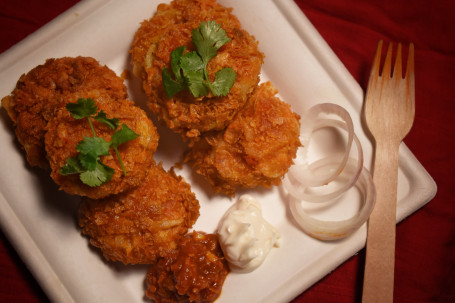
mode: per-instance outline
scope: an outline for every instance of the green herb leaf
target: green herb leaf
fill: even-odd
[[[96,164],[99,159],[100,158],[92,154],[85,154],[79,153],[77,157],[77,161],[78,160],[80,165],[82,166],[84,170],[82,172],[89,170],[93,170],[96,168]]]
[[[109,127],[114,130],[118,127],[119,120],[118,118],[108,119],[106,114],[105,112],[101,110],[97,115],[98,116],[92,117],[96,120],[107,125]]]
[[[73,157],[69,157],[71,158],[66,159],[66,164],[61,168],[59,172],[61,175],[65,175],[78,174],[85,171],[84,167],[80,164],[78,159]]]
[[[180,62],[181,58],[183,55],[186,48],[185,46],[182,46],[177,48],[171,52],[171,65],[172,71],[174,74],[174,75],[179,83],[183,80],[181,76],[181,71]]]
[[[111,138],[111,141],[112,147],[117,147],[122,144],[132,140],[136,139],[139,135],[130,129],[126,124],[122,124],[122,128],[114,133]]]
[[[84,139],[77,144],[76,149],[76,150],[82,154],[87,155],[91,155],[95,157],[96,158],[100,156],[107,155],[109,155],[109,149],[111,145],[111,143],[107,142],[104,138],[98,137],[84,137]]]
[[[109,155],[110,143],[105,141],[103,138],[97,137],[86,137],[76,145],[76,149],[79,153],[78,158],[79,162],[86,170],[91,171],[95,170],[97,166],[97,162],[100,160],[100,156]]]
[[[137,134],[129,128],[126,124],[122,124],[122,128],[114,133],[111,139],[112,146],[121,165],[123,173],[126,177],[126,171],[125,167],[118,150],[118,146],[129,141],[133,140],[139,136],[138,134]]]
[[[87,118],[93,135],[93,137],[85,137],[76,145],[76,149],[79,153],[77,157],[71,157],[66,160],[66,164],[60,169],[59,173],[63,175],[79,174],[80,179],[83,183],[93,187],[98,186],[110,180],[114,173],[114,169],[102,163],[99,157],[105,156],[110,154],[110,148],[113,148],[121,165],[124,175],[126,175],[126,170],[117,147],[122,144],[140,136],[123,123],[121,129],[117,131],[112,135],[111,142],[108,142],[103,138],[97,136],[91,120],[92,118],[107,125],[113,130],[117,129],[119,121],[117,118],[109,119],[104,111],[101,110],[97,115],[97,108],[94,101],[90,98],[86,99],[81,98],[75,103],[69,103],[66,107],[75,119]]]
[[[233,69],[229,67],[226,67],[216,72],[215,76],[215,80],[212,84],[212,90],[214,95],[219,96],[225,96],[228,94],[234,83],[237,75]]]
[[[196,48],[197,52],[201,57],[206,64],[210,59],[216,56],[218,49],[225,44],[231,41],[231,40],[227,35],[224,29],[220,28],[222,27],[214,21],[210,21],[206,22],[201,22],[197,29],[193,29],[192,34],[192,41]]]
[[[212,84],[208,77],[207,64],[217,54],[217,50],[231,40],[227,35],[224,29],[214,21],[200,22],[200,26],[192,31],[192,41],[197,51],[185,53],[186,48],[183,46],[177,48],[171,52],[171,66],[175,79],[172,76],[168,68],[162,69],[162,75],[163,83],[167,96],[171,98],[183,89],[188,89],[194,97],[206,96],[211,92],[216,96],[223,96],[227,95],[232,87],[237,75],[235,71],[231,68],[224,68],[215,74],[215,80]]]
[[[96,163],[95,169],[85,171],[80,174],[80,179],[83,183],[92,187],[94,187],[99,186],[108,181],[113,177],[114,171],[111,167],[107,166],[100,161],[98,160]]]
[[[92,116],[92,115],[96,114],[97,111],[97,107],[94,100],[90,98],[85,99],[83,98],[79,98],[76,103],[69,103],[66,105],[66,109],[70,112],[75,119],[81,119]]]
[[[180,65],[180,61],[186,48],[185,45],[177,48],[171,52],[171,65],[172,71],[175,77],[175,81],[173,78],[168,68],[164,68],[162,71],[163,84],[165,89],[165,91],[168,97],[171,98],[177,93],[182,90],[186,88],[185,80],[182,76],[182,69]]]
[[[184,74],[189,71],[203,71],[204,69],[204,63],[201,57],[195,52],[190,52],[181,57],[180,63],[181,69],[182,69]]]
[[[208,95],[210,91],[210,87],[208,82],[204,79],[203,72],[203,70],[200,70],[196,71],[185,71],[184,75],[185,75],[188,84],[188,88],[193,95],[195,97],[204,96]]]
[[[180,91],[186,88],[186,86],[182,78],[182,82],[179,82],[173,79],[172,80],[172,76],[169,71],[167,67],[162,70],[162,75],[163,83],[165,90],[166,93],[169,98],[171,98]]]

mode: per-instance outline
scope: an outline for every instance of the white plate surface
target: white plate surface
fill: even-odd
[[[96,250],[89,246],[87,239],[81,236],[76,225],[76,212],[78,199],[60,192],[46,173],[28,167],[19,149],[6,114],[2,111],[0,129],[0,190],[0,212],[1,226],[53,302],[144,302],[144,278],[148,266],[126,266],[104,262]],[[351,114],[356,132],[362,143],[367,169],[371,166],[372,145],[364,130],[361,119],[363,91],[293,1],[287,0],[219,0],[222,5],[231,6],[244,27],[258,39],[260,48],[266,56],[262,72],[262,80],[270,79],[279,90],[282,98],[288,102],[297,113],[302,113],[309,107],[320,102],[332,102],[344,106]],[[134,33],[142,20],[150,18],[154,14],[158,1],[97,0],[81,2],[35,33],[0,56],[0,96],[11,93],[19,76],[51,57],[72,56],[92,56],[119,74],[130,67],[127,53]],[[307,236],[293,224],[286,206],[286,196],[280,188],[247,191],[261,202],[265,218],[278,228],[282,234],[281,247],[273,250],[262,266],[250,274],[230,274],[225,283],[222,294],[217,302],[287,302],[316,282],[362,248],[365,244],[366,232],[365,225],[348,239],[329,243],[318,241]],[[431,200],[437,190],[433,180],[405,145],[400,147],[400,162],[397,221],[401,220]],[[176,171],[189,181],[201,204],[201,215],[194,229],[213,232],[221,216],[235,200],[212,195],[188,167]],[[183,146],[178,136],[160,127],[161,140],[156,157],[167,169],[180,159],[180,151]],[[130,79],[127,83],[131,99],[143,105],[145,98],[136,79]],[[358,205],[358,201],[325,215],[333,219],[349,217]]]

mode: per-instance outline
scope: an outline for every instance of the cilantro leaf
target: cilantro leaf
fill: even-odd
[[[95,170],[97,161],[100,159],[99,157],[92,154],[84,154],[80,153],[77,158],[79,162],[85,170],[84,171],[88,170],[91,171]]]
[[[92,117],[96,120],[107,125],[109,127],[114,130],[118,127],[119,120],[118,118],[108,119],[106,113],[102,110],[96,115],[98,116]]]
[[[184,74],[186,71],[203,71],[204,67],[204,63],[201,57],[195,52],[190,52],[181,57],[180,64]]]
[[[210,59],[216,56],[218,49],[225,44],[231,41],[231,40],[226,34],[225,30],[220,27],[222,26],[214,21],[209,21],[207,22],[201,22],[197,29],[193,29],[192,34],[192,41],[196,48],[197,52],[201,57],[206,64]]]
[[[132,140],[136,139],[139,135],[129,128],[126,124],[122,124],[122,128],[114,133],[111,138],[111,144],[113,148],[115,148],[122,144]]]
[[[215,73],[215,80],[212,84],[208,76],[207,65],[210,60],[217,55],[218,49],[227,43],[231,41],[222,27],[214,21],[209,21],[205,22],[201,22],[198,28],[193,29],[192,34],[192,41],[197,51],[185,53],[186,47],[182,46],[177,48],[171,52],[171,68],[175,77],[173,78],[168,68],[163,68],[162,73],[163,86],[168,97],[171,98],[181,90],[188,89],[194,97],[206,96],[211,92],[216,96],[224,96],[228,94],[234,83],[237,75],[235,71],[231,68],[225,68]]]
[[[129,128],[126,124],[122,124],[122,128],[114,133],[111,139],[112,146],[114,150],[121,165],[123,173],[126,177],[126,171],[125,167],[118,150],[118,146],[129,141],[133,140],[139,136],[138,134],[137,134]]]
[[[104,139],[105,138],[95,137],[84,137],[84,139],[77,144],[76,149],[76,150],[82,154],[87,155],[91,155],[95,157],[106,155],[109,155],[109,149],[111,144]]]
[[[77,174],[85,171],[84,167],[80,164],[78,159],[73,157],[71,157],[66,159],[66,164],[60,169],[59,173],[62,175],[66,175]]]
[[[173,78],[168,68],[164,68],[162,71],[163,84],[165,89],[165,91],[169,98],[173,97],[177,93],[182,90],[186,88],[185,80],[182,76],[182,69],[180,66],[180,61],[186,48],[185,45],[177,48],[171,52],[171,68],[173,73],[175,77],[175,81]]]
[[[189,70],[184,72],[184,74],[187,80],[188,86],[188,88],[193,95],[195,97],[204,96],[208,95],[210,91],[210,87],[208,82],[204,79],[203,70],[191,71],[193,70]]]
[[[171,52],[171,65],[172,71],[174,74],[177,80],[177,82],[181,82],[182,78],[181,76],[181,72],[180,61],[186,48],[185,46],[182,46],[177,48]]]
[[[93,171],[96,167],[100,157],[101,156],[109,155],[110,143],[105,141],[105,139],[98,137],[86,137],[76,145],[76,149],[79,153],[78,158],[79,162],[86,170]]]
[[[90,116],[96,114],[97,110],[97,107],[94,100],[90,98],[85,99],[83,98],[79,98],[76,103],[70,103],[66,104],[66,109],[72,114],[73,118],[78,119],[82,119]]]
[[[80,179],[83,183],[92,187],[94,187],[99,186],[108,181],[113,177],[114,171],[111,167],[107,166],[100,161],[98,160],[96,163],[95,169],[85,171],[80,174]]]
[[[97,108],[95,102],[89,98],[85,99],[81,98],[75,103],[70,103],[66,105],[67,109],[75,119],[87,118],[89,124],[94,137],[85,137],[76,145],[76,149],[79,153],[77,157],[71,157],[67,159],[65,165],[60,169],[59,174],[64,175],[79,174],[79,178],[83,183],[93,187],[98,186],[110,180],[115,172],[112,168],[102,163],[100,157],[105,156],[110,154],[110,148],[113,148],[120,162],[124,175],[126,175],[126,170],[119,153],[117,147],[122,144],[140,136],[122,123],[122,129],[114,132],[109,143],[103,138],[97,136],[91,119],[94,119],[105,124],[110,128],[114,130],[118,128],[119,119],[115,118],[109,119],[104,111],[97,112]]]
[[[168,69],[169,68],[164,68],[162,71],[163,84],[165,89],[165,91],[168,97],[171,98],[180,91],[186,88],[184,81],[180,82],[173,79]]]
[[[216,72],[215,76],[215,80],[212,84],[211,90],[212,89],[214,95],[219,96],[225,96],[228,94],[234,83],[237,75],[233,70],[233,69],[229,67],[226,67]]]
[[[94,168],[89,170],[81,166],[78,158],[71,157],[66,160],[66,164],[62,167],[59,173],[63,175],[79,174],[79,178],[83,183],[92,187],[99,186],[111,179],[114,173],[113,169],[107,166],[98,160],[94,162]]]

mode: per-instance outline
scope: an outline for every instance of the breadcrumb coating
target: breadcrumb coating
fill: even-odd
[[[94,99],[99,111],[104,111],[108,118],[119,118],[119,129],[123,123],[140,136],[135,139],[119,146],[118,150],[126,171],[126,175],[123,174],[121,164],[112,148],[109,155],[100,157],[102,162],[115,170],[114,174],[111,180],[96,187],[91,187],[81,182],[78,174],[72,175],[62,175],[58,172],[65,164],[68,158],[77,156],[76,145],[86,137],[92,137],[92,133],[87,119],[74,119],[66,108],[62,108],[48,124],[46,128],[45,141],[46,155],[50,165],[52,179],[67,193],[81,196],[85,196],[95,199],[101,198],[128,190],[141,184],[145,178],[149,167],[154,165],[153,156],[158,146],[159,135],[155,127],[144,111],[128,100],[104,100],[100,101]],[[103,138],[109,143],[114,131],[104,124],[91,119],[97,136]]]
[[[300,129],[299,116],[292,111],[289,105],[274,95],[278,92],[269,81],[260,85],[243,110],[239,113],[231,124],[227,127],[225,131],[203,137],[185,156],[185,162],[189,163],[197,173],[205,177],[216,192],[234,196],[237,188],[254,188],[260,186],[268,187],[281,184],[281,179],[292,164],[300,143],[299,139]]]
[[[224,7],[212,0],[176,0],[168,4],[160,4],[155,15],[150,19],[143,22],[135,35],[130,51],[134,68],[134,74],[143,81],[143,88],[148,97],[148,104],[151,110],[171,129],[181,134],[183,138],[191,141],[197,141],[201,134],[213,130],[223,130],[232,120],[238,111],[243,108],[248,98],[254,91],[259,81],[259,76],[264,56],[258,49],[258,43],[253,36],[243,30],[237,18],[231,14],[232,9]],[[193,29],[198,27],[200,22],[208,20],[216,21],[226,32],[231,41],[220,48],[216,57],[209,61],[207,69],[210,78],[213,82],[215,72],[224,67],[230,67],[236,71],[237,78],[229,94],[224,97],[216,97],[211,94],[204,97],[195,98],[187,91],[183,91],[170,98],[165,93],[162,81],[162,69],[170,66],[170,53],[178,47],[185,45],[188,51],[193,51],[194,47],[191,40],[191,33]]]
[[[34,68],[27,73],[21,76],[11,94],[2,99],[2,105],[16,126],[15,132],[19,142],[25,150],[28,163],[32,166],[47,168],[48,164],[45,156],[44,139],[46,125],[55,115],[57,111],[69,102],[74,102],[79,98],[114,99],[126,99],[126,87],[121,79],[111,70],[94,59],[89,57],[64,57],[56,59],[48,59],[45,63]]]
[[[111,261],[119,261],[125,264],[152,264],[160,257],[165,257],[177,248],[177,244],[180,239],[196,221],[199,215],[199,202],[191,191],[190,185],[172,171],[166,172],[161,165],[155,165],[150,168],[144,183],[128,192],[98,200],[90,199],[84,200],[79,211],[79,224],[82,229],[82,233],[90,238],[90,244],[100,248],[105,258]]]

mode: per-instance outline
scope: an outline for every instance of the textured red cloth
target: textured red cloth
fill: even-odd
[[[455,1],[399,0],[371,1],[340,0],[296,0],[296,2],[361,86],[365,89],[373,54],[379,39],[387,41],[414,42],[416,51],[416,115],[414,127],[404,141],[438,184],[438,193],[432,201],[398,225],[397,230],[395,292],[395,302],[455,302],[455,200],[452,193],[454,184],[451,173],[454,168],[454,124],[451,115],[455,113],[455,22]],[[0,52],[7,49],[77,2],[73,0],[12,1],[0,0]],[[365,255],[363,250],[297,298],[293,302],[361,302],[361,296],[364,259]],[[46,302],[46,297],[2,233],[0,244],[0,302]]]

